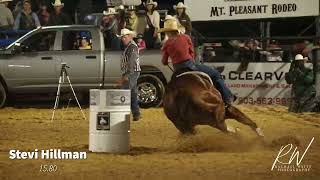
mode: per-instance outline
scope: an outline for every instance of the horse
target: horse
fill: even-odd
[[[233,105],[225,106],[220,93],[215,87],[209,76],[203,72],[191,71],[185,69],[178,72],[173,73],[171,80],[167,85],[163,101],[164,112],[167,117],[182,134],[195,134],[194,126],[199,125],[208,125],[218,129],[225,133],[236,133],[235,129],[229,128],[224,121],[227,119],[234,119],[241,123],[250,127],[259,137],[263,137],[264,135],[261,129],[252,120]]]

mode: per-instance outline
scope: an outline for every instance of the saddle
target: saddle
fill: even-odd
[[[184,68],[180,69],[173,74],[172,78],[176,78],[181,77],[185,75],[193,75],[199,78],[200,79],[204,78],[205,79],[209,81],[211,85],[215,86],[214,85],[212,79],[211,80],[210,76],[203,72],[193,70],[189,68]]]

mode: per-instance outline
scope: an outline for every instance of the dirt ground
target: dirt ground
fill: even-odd
[[[131,151],[127,154],[90,153],[88,149],[88,120],[82,120],[80,111],[76,108],[62,109],[57,111],[57,119],[51,124],[50,119],[52,111],[48,108],[10,108],[0,109],[0,179],[33,179],[117,179],[121,180],[140,179],[181,179],[185,180],[206,179],[231,179],[235,180],[242,179],[248,180],[273,179],[293,179],[297,180],[312,179],[320,179],[320,114],[309,113],[301,114],[288,113],[286,108],[281,106],[258,106],[240,105],[239,108],[256,122],[263,129],[266,136],[263,142],[247,127],[232,120],[227,121],[229,125],[240,128],[240,132],[235,136],[228,135],[210,127],[204,126],[197,127],[197,135],[185,137],[180,135],[173,125],[165,116],[162,109],[150,109],[142,111],[143,120],[131,123]],[[281,147],[290,143],[297,145],[300,152],[300,158],[313,137],[315,138],[300,165],[311,165],[310,172],[285,172],[271,171],[272,165]],[[88,155],[87,160],[9,160],[9,150],[16,149],[23,151],[34,151],[34,149],[53,149],[51,148],[61,149],[65,151],[87,151]],[[45,164],[57,165],[57,171],[50,173],[40,172],[40,166]],[[86,109],[87,117],[90,110]],[[292,155],[293,149],[288,155]],[[291,165],[297,161],[295,159]]]

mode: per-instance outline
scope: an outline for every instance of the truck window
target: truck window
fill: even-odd
[[[62,50],[92,50],[92,37],[90,31],[65,31],[63,32],[62,45]]]
[[[50,51],[54,50],[54,45],[56,34],[56,32],[54,31],[48,31],[44,32],[41,32],[34,35],[25,40],[22,44],[28,51]]]

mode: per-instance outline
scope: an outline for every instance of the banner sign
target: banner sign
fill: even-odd
[[[284,78],[286,72],[288,72],[290,67],[290,63],[249,63],[247,70],[242,72],[237,71],[241,63],[204,63],[211,67],[225,67],[221,74],[224,79],[227,86],[231,89],[232,93],[236,95],[239,99],[239,102],[245,104],[271,104],[288,105],[290,101],[291,95],[291,85],[287,84]]]
[[[121,5],[130,6],[137,6],[141,4],[141,0],[106,0],[107,6],[114,6],[112,7]]]
[[[188,8],[188,12],[187,12],[190,16],[192,21],[201,21],[224,20],[251,19],[270,18],[292,17],[309,16],[319,16],[319,0],[185,0],[185,4],[186,4]]]

